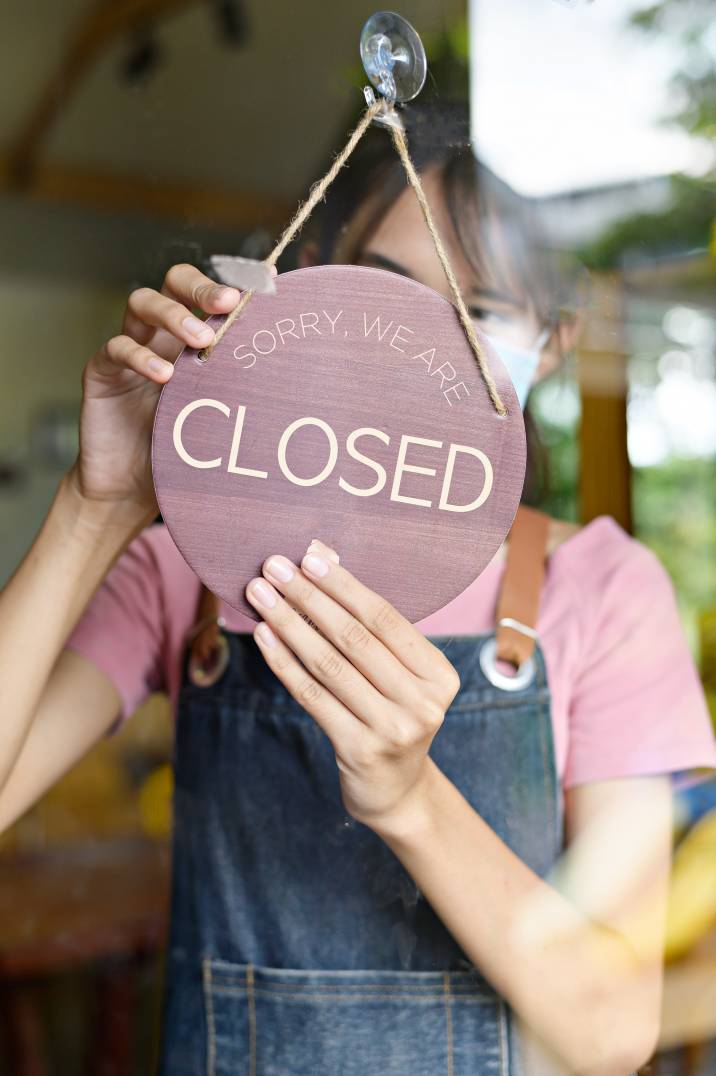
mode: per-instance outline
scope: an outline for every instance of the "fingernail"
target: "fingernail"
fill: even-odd
[[[240,294],[239,290],[233,287],[220,285],[215,287],[212,289],[211,298],[215,301],[225,301],[230,297],[233,301],[238,301]]]
[[[318,577],[323,577],[328,573],[330,566],[328,561],[317,554],[312,553],[305,555],[302,561],[302,568],[309,574]]]
[[[266,575],[278,582],[287,582],[293,577],[295,573],[293,565],[285,557],[273,555],[269,557],[264,566],[263,570]]]
[[[214,333],[210,326],[207,326],[205,322],[193,316],[184,317],[182,324],[188,332],[199,340],[209,340],[213,338]]]
[[[254,598],[259,604],[272,609],[276,604],[276,594],[270,584],[260,579],[252,580],[247,589],[250,596]]]
[[[277,644],[277,639],[270,627],[266,622],[260,622],[256,629],[256,634],[263,643],[270,648],[274,648]]]
[[[167,374],[171,375],[174,368],[170,362],[157,357],[150,357],[147,363],[148,369],[153,372],[162,375]]]
[[[317,552],[324,553],[328,558],[338,564],[340,560],[338,553],[337,552],[320,541],[319,539],[313,538],[307,550],[307,553]]]

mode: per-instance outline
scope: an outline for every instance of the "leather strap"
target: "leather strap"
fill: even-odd
[[[520,505],[508,537],[506,563],[497,604],[496,619],[497,658],[519,667],[532,655],[536,642],[536,628],[541,594],[545,574],[549,518],[545,513]]]
[[[198,661],[198,641],[204,628],[210,624],[218,622],[218,616],[220,604],[219,599],[203,582],[200,587],[200,591],[197,605],[196,618],[193,626],[190,630],[187,640],[189,644],[192,658]]]

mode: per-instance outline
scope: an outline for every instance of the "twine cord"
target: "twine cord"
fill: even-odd
[[[483,352],[446,251],[438,231],[418,173],[415,168],[409,153],[405,132],[402,127],[391,126],[390,130],[393,142],[404,168],[408,180],[414,191],[450,288],[461,324],[477,362],[491,401],[496,411],[501,417],[507,415],[507,410],[501,398],[495,381]]]
[[[372,121],[383,109],[382,98],[369,106],[341,152],[335,159],[327,173],[313,185],[305,202],[301,204],[272,251],[265,260],[265,264],[273,266],[288,245],[299,232],[317,204],[325,197],[326,191],[348,159]],[[216,333],[212,342],[198,354],[200,359],[207,359],[223,336],[245,308],[253,294],[253,290],[247,290],[242,295],[237,305],[228,315]]]
[[[389,124],[393,142],[411,187],[414,191],[437,254],[449,285],[459,319],[476,360],[491,401],[498,415],[504,417],[507,412],[479,341],[472,321],[463,299],[446,250],[439,234],[420,179],[411,159],[403,126],[399,121]],[[381,112],[391,113],[394,108],[383,97],[368,106],[343,149],[336,157],[326,174],[312,186],[308,197],[300,206],[273,249],[264,261],[266,265],[273,266],[288,245],[300,231],[319,201],[324,198],[328,188],[341,170],[369,126]],[[227,316],[212,341],[198,356],[202,361],[206,360],[224,335],[246,307],[254,292],[249,290],[243,292],[237,305]]]

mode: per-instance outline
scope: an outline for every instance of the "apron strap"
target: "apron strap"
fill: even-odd
[[[191,647],[192,656],[195,656],[199,636],[205,627],[219,622],[220,599],[202,582],[200,589],[195,616],[195,621],[187,636],[187,640]]]
[[[545,575],[549,518],[546,514],[520,504],[508,538],[506,564],[497,604],[496,621],[497,658],[511,663],[519,668],[533,653],[537,637],[536,626],[543,583]]]

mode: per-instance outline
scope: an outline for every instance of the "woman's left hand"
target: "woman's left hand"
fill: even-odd
[[[335,751],[345,808],[355,819],[375,829],[391,826],[427,789],[432,764],[427,752],[460,685],[458,673],[443,653],[389,603],[360,582],[338,563],[337,554],[321,543],[313,541],[299,568],[284,556],[272,555],[262,565],[263,578],[253,579],[246,587],[246,597],[263,618],[253,634],[270,668],[328,736]]]

